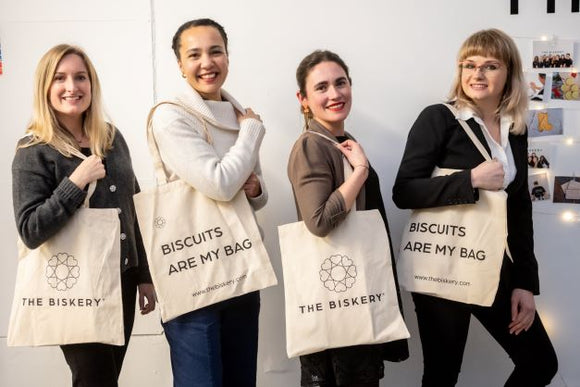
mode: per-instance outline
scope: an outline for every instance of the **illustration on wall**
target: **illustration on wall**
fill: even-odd
[[[563,134],[563,108],[549,108],[551,109],[529,110],[527,123],[528,127],[528,137],[537,137],[559,135]]]
[[[575,203],[580,204],[580,177],[568,176],[556,176],[554,180],[554,194],[553,203]]]

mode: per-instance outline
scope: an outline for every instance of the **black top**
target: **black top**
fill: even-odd
[[[394,256],[394,252],[390,236],[390,232],[387,220],[386,213],[380,187],[379,176],[369,162],[369,172],[364,185],[365,197],[365,209],[370,210],[377,209],[381,215],[388,236],[388,240],[391,253],[391,262],[399,306],[402,314],[403,314],[402,302],[400,294],[400,290],[396,270],[396,265]],[[383,359],[396,362],[406,360],[409,356],[408,347],[408,343],[406,339],[396,340],[382,345],[382,355]],[[336,136],[337,141],[341,143],[352,137],[342,136]]]

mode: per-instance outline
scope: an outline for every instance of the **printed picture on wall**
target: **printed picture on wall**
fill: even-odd
[[[551,144],[534,143],[530,143],[528,147],[528,164],[529,168],[533,168],[544,169],[550,168],[550,161],[552,157],[552,148]]]
[[[544,93],[546,80],[546,73],[529,72],[525,72],[526,84],[527,86],[528,96],[531,101],[544,101],[548,99],[546,95],[550,93]]]
[[[580,177],[560,176],[556,176],[554,180],[554,194],[553,203],[575,203],[580,204]]]
[[[554,72],[552,76],[552,90],[551,97],[552,99],[573,101],[580,101],[580,78],[577,72],[566,73],[562,72]]]
[[[528,137],[538,137],[558,135],[563,135],[563,108],[549,108],[551,109],[529,110],[528,113],[528,119],[527,123],[528,127]]]
[[[2,54],[1,43],[0,46],[0,75],[4,74],[3,73],[3,67]]]
[[[551,199],[550,198],[548,172],[538,172],[540,173],[530,174],[528,178],[529,189],[531,200],[534,202],[538,202]]]
[[[570,68],[574,66],[574,41],[568,40],[553,40],[549,41],[533,41],[533,53],[532,68]]]

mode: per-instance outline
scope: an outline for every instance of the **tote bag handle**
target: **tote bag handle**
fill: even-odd
[[[479,140],[473,131],[466,122],[465,120],[458,118],[458,113],[457,109],[453,106],[449,104],[442,104],[450,110],[456,119],[460,124],[470,139],[477,148],[482,155],[486,161],[491,161],[491,157],[483,145]]]
[[[168,180],[167,174],[160,156],[158,145],[153,134],[152,121],[153,114],[158,107],[165,104],[177,106],[196,118],[202,123],[207,143],[212,144],[213,140],[207,128],[206,122],[207,120],[202,114],[182,104],[171,101],[162,101],[153,106],[150,111],[147,118],[147,140],[149,149],[152,156],[156,179],[160,185],[166,184]]]
[[[345,181],[346,180],[353,174],[353,168],[348,161],[344,155],[342,155]],[[317,135],[326,139],[336,145],[340,145],[339,144],[336,140],[325,135],[324,134],[309,130],[304,133],[311,133]],[[355,199],[352,210],[357,211],[356,200],[357,199]]]
[[[94,193],[96,188],[97,183],[97,179],[88,184],[87,194],[84,201],[82,205],[82,208],[89,208],[89,203],[90,199]],[[68,150],[71,154],[83,160],[87,159],[87,156],[85,155],[77,149],[72,147],[68,148]]]

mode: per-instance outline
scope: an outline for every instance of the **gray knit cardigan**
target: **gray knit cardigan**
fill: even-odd
[[[13,205],[18,232],[24,244],[31,249],[36,248],[60,230],[82,204],[86,196],[86,192],[78,188],[68,177],[82,161],[79,157],[66,157],[47,144],[38,144],[31,146],[17,149],[12,166]],[[98,181],[95,192],[90,200],[90,208],[117,208],[121,225],[121,270],[125,271],[130,268],[138,268],[138,283],[152,283],[141,236],[137,222],[132,196],[139,191],[139,186],[133,171],[128,147],[120,132],[116,130],[112,149],[108,151],[104,160],[106,176]],[[27,142],[30,138],[24,137],[18,145]]]

